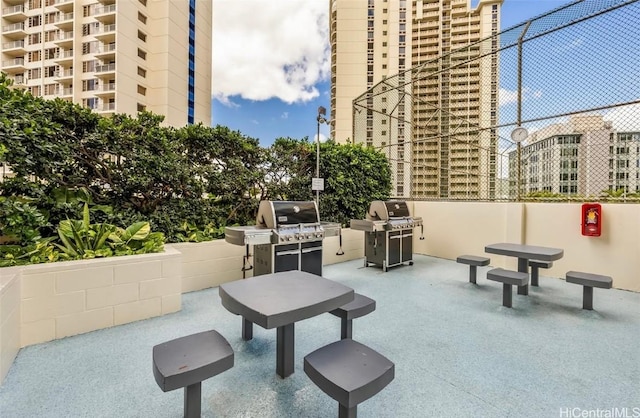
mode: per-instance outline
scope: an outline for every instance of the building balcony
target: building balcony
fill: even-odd
[[[25,71],[24,62],[24,57],[16,58],[10,60],[2,61],[2,71],[8,74],[13,74],[20,73]]]
[[[74,18],[74,14],[72,13],[64,13],[59,15],[57,19],[56,18],[55,26],[61,29],[62,30],[68,30],[73,28]]]
[[[59,54],[54,60],[58,65],[64,66],[68,66],[72,64],[73,62],[74,55],[74,51],[72,50],[61,50]]]
[[[110,103],[104,103],[96,108],[97,109],[93,109],[98,113],[102,114],[109,113],[114,113],[116,109],[116,105],[115,101]]]
[[[61,80],[73,78],[73,69],[69,69],[67,70],[61,71],[57,71],[54,76],[58,81],[62,81]]]
[[[48,99],[57,97],[59,95],[59,91],[61,91],[57,88],[55,89],[54,89],[47,91],[44,92],[43,97]]]
[[[116,84],[117,83],[107,83],[101,85],[98,90],[94,92],[95,95],[104,99],[106,97],[111,97],[115,96]]]
[[[54,5],[57,9],[66,13],[67,12],[73,11],[74,4],[74,0],[57,0]]]
[[[25,76],[21,74],[14,77],[13,78],[13,88],[18,88],[25,89],[27,88],[26,84],[27,80]]]
[[[109,61],[115,57],[116,46],[115,41],[114,43],[102,44],[94,54],[95,57],[104,61]]]
[[[3,26],[2,31],[2,35],[7,38],[16,40],[20,39],[24,39],[26,35],[24,21],[19,23],[14,23],[9,25]]]
[[[25,8],[23,4],[19,4],[13,6],[2,8],[2,18],[9,22],[23,22],[27,17],[25,13]]]
[[[59,90],[59,97],[64,99],[67,98],[71,98],[73,95],[73,88],[71,87],[61,87]]]
[[[68,31],[64,32],[60,32],[57,40],[53,42],[58,45],[60,47],[66,49],[71,49],[71,48],[73,44],[74,36],[74,32],[72,31]]]
[[[96,39],[100,40],[103,44],[111,43],[115,41],[115,36],[116,24],[110,24],[101,26],[100,31],[94,35]]]
[[[111,64],[98,65],[96,66],[95,71],[96,74],[101,77],[108,76],[112,76],[115,72],[116,64],[114,63],[109,63]]]
[[[116,15],[116,4],[113,4],[100,7],[96,7],[94,14],[94,18],[99,21],[105,25],[107,25],[115,23]]]
[[[13,57],[21,56],[25,56],[26,51],[24,47],[25,43],[24,40],[18,40],[16,41],[6,42],[2,44],[2,51],[3,53]]]

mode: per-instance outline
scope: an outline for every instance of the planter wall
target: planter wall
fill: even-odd
[[[181,293],[215,287],[226,282],[241,279],[245,247],[226,243],[223,239],[200,243],[182,243],[166,245],[164,253],[64,262],[0,269],[0,385],[21,347],[162,315],[181,310]],[[323,243],[323,264],[331,264],[363,257],[363,232],[344,229],[342,241],[343,255],[336,255],[341,245],[338,237],[327,238]],[[252,277],[252,270],[247,270],[246,277]]]
[[[20,269],[14,268],[5,268],[0,270],[0,384],[1,384],[18,352],[20,347]]]
[[[165,252],[161,253],[34,265],[22,268],[21,287],[21,316],[20,343],[21,347],[166,314],[181,310],[181,254],[170,246],[166,246]]]

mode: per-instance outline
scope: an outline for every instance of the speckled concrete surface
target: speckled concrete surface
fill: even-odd
[[[502,308],[502,285],[485,279],[487,267],[478,268],[478,285],[468,284],[468,267],[452,261],[416,255],[414,265],[394,268],[385,273],[375,267],[363,268],[361,259],[325,267],[324,276],[346,284],[377,301],[377,311],[354,321],[354,339],[367,344],[396,363],[395,381],[358,407],[359,417],[571,417],[598,410],[640,413],[640,294],[617,290],[594,289],[594,311],[582,311],[582,287],[542,275],[539,288],[531,288],[529,296],[513,295],[513,309]],[[184,294],[182,312],[21,349],[0,391],[0,416],[4,418],[43,417],[181,417],[183,410],[183,390],[164,393],[155,384],[151,363],[152,346],[167,340],[214,328],[228,339],[235,352],[235,367],[202,383],[202,413],[204,417],[337,417],[337,403],[314,386],[302,370],[304,355],[340,338],[340,319],[328,314],[296,323],[296,372],[284,381],[275,375],[275,353],[276,331],[254,326],[254,340],[245,343],[240,337],[241,319],[222,308],[217,288]]]

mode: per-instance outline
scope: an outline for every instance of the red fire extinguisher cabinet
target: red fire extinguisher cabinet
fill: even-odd
[[[582,235],[587,236],[601,236],[602,216],[602,212],[601,205],[596,203],[584,203],[581,208],[581,215],[582,219],[581,224],[581,231]]]

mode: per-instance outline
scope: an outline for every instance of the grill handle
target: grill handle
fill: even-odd
[[[420,225],[421,229],[421,234],[419,240],[423,240],[425,239],[424,236],[424,228],[423,224]]]
[[[342,235],[340,232],[339,237],[339,248],[335,255],[339,255],[338,256],[344,255],[344,252],[342,248]]]

